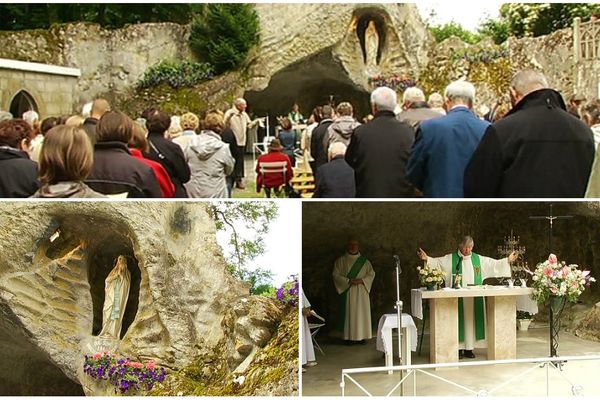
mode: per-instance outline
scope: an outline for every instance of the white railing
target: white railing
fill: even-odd
[[[550,396],[550,371],[555,370],[561,372],[566,362],[593,361],[600,361],[600,354],[598,355],[532,358],[505,360],[480,361],[448,363],[404,365],[398,366],[343,369],[340,384],[342,396],[346,396],[346,381],[352,382],[365,396],[392,396],[400,388],[400,395],[404,395],[404,388],[403,384],[407,383],[408,378],[412,376],[412,395],[417,396],[417,373],[421,373],[460,389],[473,396],[488,396],[492,395],[509,384],[541,368],[546,368],[546,396]],[[429,370],[447,369],[451,368],[484,367],[508,364],[534,364],[533,366],[517,373],[502,382],[495,382],[491,388],[474,388],[441,376]],[[401,371],[401,378],[395,386],[385,394],[373,394],[352,375],[356,375],[391,371]],[[570,381],[562,372],[561,377],[570,384],[572,395],[577,396],[583,395],[584,386]],[[377,386],[382,386],[380,381]]]

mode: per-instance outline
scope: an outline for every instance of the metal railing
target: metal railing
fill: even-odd
[[[371,397],[375,396],[352,375],[356,375],[381,372],[400,371],[401,378],[395,386],[385,394],[375,394],[379,396],[392,396],[400,388],[400,395],[404,395],[404,388],[403,384],[407,383],[408,378],[412,377],[412,395],[417,396],[417,373],[420,373],[460,389],[473,396],[490,396],[508,385],[541,368],[546,368],[546,396],[550,396],[550,370],[562,372],[564,364],[568,362],[585,361],[600,361],[600,354],[598,355],[531,358],[504,360],[479,361],[431,364],[402,365],[398,366],[343,369],[340,385],[342,397],[346,395],[346,381],[352,382],[364,395]],[[491,388],[474,388],[441,376],[429,370],[445,369],[461,367],[486,367],[508,364],[534,364],[533,366],[517,373],[502,382],[496,382]],[[573,383],[562,373],[562,378],[571,385],[571,393],[578,396],[583,394],[583,385]]]

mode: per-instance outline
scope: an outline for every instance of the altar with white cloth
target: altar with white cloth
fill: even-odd
[[[385,353],[385,366],[393,366],[393,349],[392,330],[398,328],[398,321],[397,314],[384,314],[380,319],[378,325],[376,347],[377,350]],[[417,329],[412,317],[408,314],[402,313],[402,331],[401,350],[403,365],[411,365],[411,351],[416,351],[417,347]],[[392,370],[387,373],[392,373]]]
[[[431,291],[416,288],[411,291],[411,300],[412,312],[415,317],[422,318],[422,299],[430,299],[430,363],[458,362],[458,297],[486,297],[486,318],[487,360],[508,359],[516,358],[516,305],[518,296],[531,295],[533,288],[513,288],[493,286],[474,286],[460,289],[447,288]]]

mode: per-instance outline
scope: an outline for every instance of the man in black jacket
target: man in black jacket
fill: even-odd
[[[396,94],[391,88],[381,87],[374,90],[371,96],[371,102],[374,119],[369,123],[356,128],[350,142],[345,158],[347,162],[355,171],[356,193],[359,198],[384,198],[413,197],[414,190],[407,180],[405,174],[405,168],[414,139],[413,129],[407,124],[397,120],[394,113],[397,104]]]
[[[314,129],[311,136],[311,156],[313,157],[314,161],[310,163],[311,169],[316,182],[318,178],[318,171],[319,167],[327,163],[327,149],[324,148],[324,138],[327,133],[329,127],[333,122],[333,110],[331,106],[325,105],[322,109],[323,118],[319,124]]]
[[[510,92],[513,109],[502,119],[489,127],[465,170],[464,185],[465,197],[549,198],[575,198],[584,196],[594,157],[594,144],[592,132],[584,123],[568,113],[563,99],[557,91],[550,89],[546,79],[542,73],[530,70],[526,70],[516,73],[511,82]]]
[[[346,145],[340,142],[335,142],[330,145],[328,152],[330,161],[319,168],[319,179],[316,184],[316,188],[312,198],[351,198],[355,197],[355,189],[354,172],[344,159],[346,149]]]
[[[86,118],[82,126],[88,135],[88,136],[93,146],[96,142],[96,127],[100,118],[107,112],[110,111],[110,105],[107,100],[100,98],[93,100],[92,107],[90,117]]]

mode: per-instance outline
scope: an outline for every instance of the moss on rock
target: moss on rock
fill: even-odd
[[[179,395],[210,396],[292,396],[298,394],[298,352],[299,334],[298,313],[296,308],[288,308],[282,320],[276,333],[266,346],[256,353],[252,362],[242,373],[232,373],[227,363],[227,358],[224,354],[226,346],[224,339],[213,348],[197,358],[195,362],[178,371],[171,371],[164,382],[156,386],[150,393],[151,395],[172,396]]]

